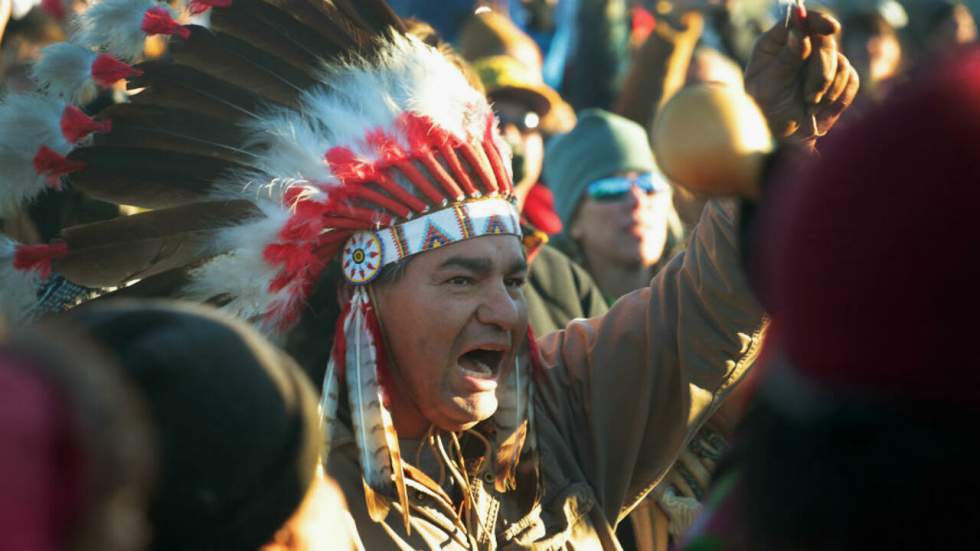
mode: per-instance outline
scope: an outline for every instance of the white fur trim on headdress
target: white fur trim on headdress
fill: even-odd
[[[100,54],[73,43],[57,43],[43,49],[40,58],[33,66],[32,75],[41,90],[49,95],[77,104],[93,99],[99,87],[108,88],[120,80],[141,74],[139,70],[105,53]]]
[[[102,0],[91,5],[76,18],[77,27],[75,39],[79,44],[95,50],[103,50],[128,61],[135,60],[143,54],[147,33],[143,30],[144,18],[148,10],[156,8],[164,10],[172,17],[176,17],[176,12],[166,4],[152,0]]]
[[[266,245],[275,242],[279,232],[288,219],[289,212],[266,201],[258,203],[264,214],[264,218],[223,230],[220,234],[218,248],[229,249],[229,253],[215,257],[191,273],[191,282],[183,289],[182,296],[190,300],[207,301],[217,296],[227,296],[230,300],[221,308],[239,319],[252,320],[266,333],[274,333],[275,327],[266,324],[263,314],[273,309],[275,304],[290,297],[287,289],[274,294],[269,291],[270,285],[280,269],[264,259],[263,252]]]
[[[33,77],[40,87],[52,96],[75,102],[81,97],[88,97],[94,95],[97,87],[92,79],[92,65],[98,54],[84,47],[70,43],[57,43],[44,48],[39,59],[32,68]]]
[[[65,105],[58,100],[35,94],[10,94],[0,106],[0,216],[11,214],[25,202],[42,192],[48,186],[48,177],[35,171],[34,160],[42,146],[46,146],[58,154],[63,155],[69,151],[70,145],[63,135],[60,126],[60,121]]]

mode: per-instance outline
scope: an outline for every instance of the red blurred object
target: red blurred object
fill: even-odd
[[[83,138],[94,132],[105,133],[111,130],[111,120],[99,121],[94,120],[77,107],[73,105],[69,105],[63,112],[60,125],[63,134],[66,140],[70,143],[76,143]]]
[[[562,223],[555,210],[554,203],[554,197],[550,189],[542,184],[536,183],[529,192],[522,213],[524,218],[535,228],[549,235],[556,235],[562,231]]]
[[[65,408],[63,396],[37,373],[8,359],[0,359],[0,448],[0,530],[0,550],[54,551],[66,548],[68,534],[79,515],[85,469],[81,451],[73,437],[74,425]]]
[[[63,20],[67,14],[63,0],[42,0],[40,4],[41,9],[57,20]]]
[[[631,13],[631,19],[632,23],[631,28],[631,40],[633,44],[639,44],[646,40],[648,36],[652,33],[657,23],[655,16],[648,10],[641,6],[633,6]]]

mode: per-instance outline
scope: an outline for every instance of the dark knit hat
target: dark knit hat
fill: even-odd
[[[152,548],[169,551],[198,549],[253,550],[267,542],[300,505],[314,477],[321,445],[315,392],[294,361],[245,324],[226,319],[213,310],[187,304],[151,301],[118,301],[85,305],[68,314],[69,321],[116,356],[122,367],[145,396],[158,432],[161,471],[150,513],[153,530]]]
[[[571,132],[555,137],[547,146],[543,169],[543,178],[555,196],[555,209],[565,228],[569,227],[583,193],[591,182],[621,172],[648,172],[656,169],[646,132],[641,126],[628,119],[600,109],[589,109],[581,112],[576,126]]]
[[[980,190],[980,49],[974,47],[896,94],[885,105],[825,141],[821,160],[811,169],[795,173],[777,188],[764,214],[763,287],[781,352],[800,374],[835,390],[893,399],[965,404],[973,408],[980,406],[980,373],[975,364],[976,317],[980,311],[980,249],[978,209]]]

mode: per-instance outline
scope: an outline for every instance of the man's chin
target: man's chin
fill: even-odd
[[[481,422],[490,418],[496,411],[498,403],[494,392],[482,392],[477,394],[464,397],[456,397],[451,400],[449,411],[438,420],[431,420],[438,428],[453,432],[459,432],[471,429]]]

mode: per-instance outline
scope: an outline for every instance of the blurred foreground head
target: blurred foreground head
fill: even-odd
[[[148,540],[147,505],[154,459],[150,427],[136,392],[128,386],[112,361],[89,343],[51,327],[15,332],[0,342],[0,489],[0,549],[35,551],[135,551],[144,549]]]
[[[784,176],[764,207],[761,236],[766,240],[761,257],[763,299],[771,313],[773,356],[742,443],[741,473],[745,539],[752,549],[824,549],[953,548],[968,537],[980,516],[973,500],[980,486],[974,476],[956,476],[974,470],[976,461],[972,446],[980,404],[980,372],[974,364],[975,317],[980,307],[976,211],[980,198],[977,176],[980,172],[980,50],[972,49],[893,95],[883,106],[822,144],[822,158],[807,170]]]
[[[179,303],[144,301],[88,304],[69,313],[66,324],[107,348],[146,398],[159,441],[160,480],[150,508],[153,549],[257,549],[267,543],[290,521],[292,540],[301,541],[304,549],[337,548],[322,530],[310,529],[310,524],[328,525],[321,495],[328,488],[322,484],[318,461],[321,445],[315,392],[294,361],[243,323],[229,320],[210,309]],[[315,522],[299,522],[296,514],[312,515]]]

